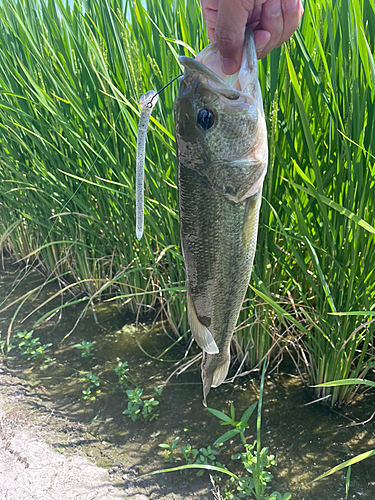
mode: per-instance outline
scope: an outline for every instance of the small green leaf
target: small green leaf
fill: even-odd
[[[348,468],[346,476],[345,486],[346,494],[346,500],[348,499],[349,493],[350,482],[351,472],[351,465],[349,465]]]
[[[207,409],[208,411],[215,416],[220,419],[226,422],[230,423],[232,420],[231,418],[222,412],[214,409],[208,408]]]
[[[176,437],[171,446],[173,448],[171,449],[175,448],[179,439],[179,437]]]
[[[246,423],[254,411],[257,405],[257,402],[256,402],[248,408],[243,414],[241,418],[241,422]]]
[[[221,444],[230,439],[236,435],[240,433],[241,432],[237,429],[233,429],[225,433],[216,440],[213,444],[216,445]]]
[[[326,472],[322,474],[312,481],[312,483],[317,481],[345,468],[361,461],[375,455],[375,449],[373,449],[356,456],[334,467]]]
[[[231,418],[234,422],[235,418],[235,411],[233,403],[232,404],[231,402],[230,407]]]
[[[334,380],[336,381],[327,382],[316,385],[312,387],[328,387],[332,386],[337,387],[335,386],[356,385],[366,385],[371,387],[375,387],[375,382],[364,379],[356,378],[347,378],[349,379]]]

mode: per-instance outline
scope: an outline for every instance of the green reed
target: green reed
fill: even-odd
[[[362,377],[371,366],[373,325],[358,314],[337,316],[338,312],[364,311],[372,309],[375,290],[374,167],[374,58],[369,47],[374,47],[373,30],[375,23],[374,11],[370,2],[337,2],[325,1],[318,6],[312,2],[307,2],[301,30],[285,48],[283,57],[272,66],[272,57],[262,65],[263,69],[274,75],[279,64],[279,78],[272,97],[272,76],[269,81],[271,118],[277,105],[277,130],[271,129],[271,168],[264,196],[269,203],[263,206],[263,223],[276,233],[277,238],[264,244],[270,250],[259,254],[266,261],[261,268],[256,268],[271,293],[292,297],[288,308],[309,332],[298,342],[306,354],[306,368],[311,382],[318,383],[336,379]],[[320,398],[331,393],[331,403],[348,401],[353,392],[336,388],[332,390],[316,389]],[[268,263],[280,270],[280,284],[276,273],[260,273]]]
[[[179,230],[176,179],[174,164],[173,112],[174,89],[170,91],[155,114],[156,124],[151,128],[147,147],[146,234],[140,245],[134,239],[134,169],[139,97],[148,88],[161,86],[170,75],[178,74],[178,64],[166,42],[160,43],[160,33],[151,24],[141,5],[133,5],[132,14],[138,11],[139,23],[133,31],[119,2],[84,3],[84,8],[65,6],[63,2],[41,2],[38,7],[32,2],[7,2],[0,9],[0,48],[4,63],[0,71],[2,90],[0,110],[1,116],[1,221],[5,231],[14,220],[20,220],[6,241],[19,258],[34,259],[49,272],[62,273],[70,269],[74,280],[84,284],[82,288],[92,296],[112,282],[112,289],[132,312],[147,311],[161,301],[174,318],[180,318],[185,308],[174,299],[184,279],[179,248]],[[155,3],[153,16],[156,20],[171,10],[170,2]],[[186,320],[182,320],[182,330],[186,330]],[[149,50],[160,45],[160,51]],[[126,280],[119,279],[126,271]]]
[[[135,238],[135,146],[139,114],[138,99],[147,90],[160,88],[180,72],[178,55],[199,51],[208,43],[198,1],[156,0],[124,2],[119,0],[85,1],[71,7],[61,0],[10,0],[0,5],[0,221],[0,243],[29,265],[38,266],[47,277],[62,276],[60,287],[74,291],[76,300],[88,293],[89,301],[109,297],[136,316],[150,312],[166,322],[178,337],[188,331],[185,309],[184,271],[180,248],[173,106],[177,90],[177,82],[164,91],[156,106],[149,130],[146,153],[145,233],[140,243]],[[269,131],[270,161],[264,188],[257,252],[252,282],[241,313],[234,346],[239,361],[252,369],[269,352],[280,356],[285,348],[299,366],[303,365],[313,385],[337,379],[362,377],[371,366],[373,323],[360,313],[373,310],[375,265],[374,224],[375,133],[374,100],[375,71],[374,58],[375,9],[373,0],[325,0],[319,4],[306,0],[302,24],[293,39],[258,64]],[[317,396],[331,395],[331,403],[348,401],[355,392],[351,386],[316,388]]]

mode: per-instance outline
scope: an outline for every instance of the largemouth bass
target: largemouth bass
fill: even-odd
[[[203,383],[204,405],[211,387],[218,387],[225,379],[230,365],[230,343],[249,282],[255,253],[262,188],[268,161],[267,134],[261,92],[257,75],[257,60],[254,41],[251,31],[246,31],[242,65],[237,75],[229,77],[220,72],[220,56],[216,43],[209,45],[194,59],[184,56],[179,58],[185,69],[175,106],[176,127],[175,131],[178,154],[178,178],[182,252],[185,261],[188,319],[193,337],[203,351],[201,370]]]

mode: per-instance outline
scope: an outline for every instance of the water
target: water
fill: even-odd
[[[145,473],[166,467],[160,455],[159,443],[171,443],[179,435],[181,446],[188,443],[197,448],[208,445],[229,428],[220,426],[220,422],[203,407],[199,363],[194,364],[178,377],[173,376],[164,388],[158,409],[159,418],[150,422],[133,422],[122,413],[127,406],[127,397],[117,383],[117,378],[113,370],[117,365],[118,360],[127,361],[131,376],[146,395],[151,396],[154,386],[161,387],[176,368],[174,361],[182,358],[184,351],[179,345],[172,348],[158,361],[154,359],[171,346],[173,340],[167,336],[160,325],[141,324],[137,327],[119,312],[113,302],[95,305],[96,323],[91,309],[67,338],[63,339],[72,329],[82,309],[81,305],[65,309],[61,317],[57,313],[41,326],[35,329],[34,337],[40,337],[42,345],[50,342],[54,345],[47,352],[55,361],[42,369],[24,362],[14,349],[15,359],[8,365],[15,374],[25,379],[44,404],[77,425],[87,425],[95,439],[73,440],[74,446],[83,450],[99,464],[110,468],[117,463],[123,464],[122,470]],[[320,403],[308,405],[313,399],[312,391],[302,386],[300,379],[285,362],[280,374],[267,376],[264,394],[262,421],[262,446],[267,446],[277,462],[270,491],[293,492],[298,500],[339,500],[345,498],[345,470],[319,482],[310,483],[319,475],[338,464],[375,447],[374,420],[362,425],[373,413],[373,397],[371,391],[360,395],[347,409],[332,410]],[[238,416],[259,397],[259,377],[245,377],[232,384],[225,384],[211,391],[208,397],[208,406],[228,413],[229,402],[234,403]],[[159,492],[176,492],[174,498],[213,498],[208,492],[209,481],[206,475],[198,479],[194,472],[153,476],[144,483],[150,492],[157,487]],[[352,466],[349,499],[375,499],[375,478],[374,457]],[[56,298],[22,323],[20,321],[57,291],[53,285],[47,285],[35,300],[24,304],[15,322],[13,333],[31,329],[34,321],[42,314],[60,304],[60,299]],[[17,283],[18,274],[8,261],[6,269],[0,273],[0,295],[2,302]],[[231,455],[242,451],[239,440],[234,439],[217,459],[236,473],[242,473],[239,463],[231,460]],[[89,370],[101,379],[100,392],[94,401],[84,401],[82,391],[88,384],[83,381]],[[40,283],[42,279],[35,273],[20,283],[5,303],[8,304]],[[0,313],[0,337],[4,340],[17,304]],[[73,346],[84,340],[93,343],[94,357],[81,358],[81,351]],[[249,422],[248,441],[255,441],[256,422],[254,414]],[[193,348],[189,356],[197,355],[200,351]]]

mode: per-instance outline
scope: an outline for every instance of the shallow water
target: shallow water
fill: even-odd
[[[130,470],[144,473],[167,467],[160,454],[159,443],[171,443],[179,435],[181,446],[188,443],[197,448],[209,445],[229,427],[220,427],[220,422],[203,407],[199,363],[194,364],[178,377],[173,376],[164,388],[158,409],[159,417],[151,422],[133,422],[121,413],[127,408],[127,399],[123,389],[119,388],[113,370],[117,365],[117,360],[127,361],[131,375],[139,387],[144,388],[144,395],[151,395],[154,386],[161,387],[176,368],[174,361],[183,358],[184,350],[176,345],[162,356],[163,361],[153,360],[171,346],[172,341],[159,325],[153,328],[148,323],[135,326],[121,314],[113,303],[95,305],[97,323],[91,309],[68,337],[62,340],[73,327],[82,309],[81,305],[65,309],[61,318],[56,314],[34,332],[34,337],[40,337],[42,344],[53,343],[47,354],[56,360],[42,369],[21,360],[15,348],[10,354],[16,353],[8,365],[11,371],[25,379],[48,407],[73,421],[90,426],[90,432],[97,437],[95,446],[74,440],[65,447],[79,446],[100,465],[111,467],[118,462]],[[371,391],[361,395],[348,408],[335,411],[319,403],[305,406],[314,399],[312,391],[302,386],[300,378],[285,366],[279,375],[267,376],[264,394],[262,418],[262,446],[267,446],[277,462],[270,491],[291,492],[300,500],[345,499],[345,473],[339,472],[326,479],[310,484],[317,476],[334,466],[356,455],[375,448],[374,420],[362,425],[373,413],[373,397]],[[243,377],[211,391],[208,398],[208,406],[228,413],[229,402],[233,402],[238,416],[249,406],[258,400],[259,378]],[[162,491],[163,486],[179,495],[174,498],[210,498],[208,477],[197,478],[193,472],[154,476],[148,479],[149,491],[154,483]],[[349,499],[375,499],[375,459],[372,457],[352,467]],[[18,274],[8,262],[7,269],[0,273],[0,292],[1,302],[9,303],[40,283],[40,277],[34,272],[16,287]],[[34,301],[25,303],[15,322],[13,333],[31,329],[34,321],[42,314],[61,303],[59,297],[20,324],[22,319],[58,289],[49,284]],[[85,374],[90,370],[101,379],[100,392],[94,401],[84,401],[82,391],[88,384],[84,382]],[[239,441],[235,439],[217,459],[236,473],[241,473],[238,462],[230,461],[231,454],[242,451]],[[17,306],[0,313],[0,332],[3,341]],[[93,356],[84,359],[74,345],[83,341],[93,342]],[[254,414],[249,421],[248,442],[254,442],[256,423]],[[193,347],[188,356],[199,354]],[[12,289],[12,295],[5,299]]]

